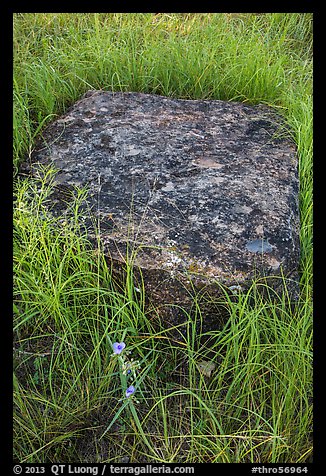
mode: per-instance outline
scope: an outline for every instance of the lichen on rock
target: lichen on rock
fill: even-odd
[[[62,211],[66,205],[60,198],[60,191],[73,186],[87,186],[88,196],[84,219],[90,238],[95,237],[93,223],[99,221],[102,241],[106,253],[118,267],[123,261],[127,250],[133,250],[134,265],[143,271],[146,278],[145,286],[158,301],[168,298],[171,302],[183,302],[182,287],[186,288],[189,282],[196,286],[212,285],[216,282],[232,289],[245,289],[254,277],[284,274],[288,278],[297,281],[299,255],[299,225],[297,157],[294,145],[284,130],[283,122],[270,108],[216,100],[186,100],[139,93],[117,93],[102,91],[89,91],[60,118],[48,126],[32,155],[31,173],[35,172],[40,164],[52,164],[59,170],[56,180],[59,191],[54,209]],[[168,296],[159,293],[169,281]],[[181,288],[175,285],[176,279],[182,283]],[[184,301],[188,298],[185,290]]]

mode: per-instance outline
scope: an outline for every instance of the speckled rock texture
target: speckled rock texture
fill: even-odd
[[[92,223],[99,221],[101,238],[106,253],[116,266],[123,265],[127,250],[135,266],[142,270],[147,294],[156,303],[186,303],[189,298],[188,291],[204,287],[218,293],[220,283],[234,293],[248,287],[254,277],[283,274],[296,283],[298,273],[299,249],[298,175],[296,150],[278,116],[267,107],[215,100],[184,100],[139,93],[116,93],[101,91],[89,91],[63,116],[51,124],[45,131],[32,156],[32,174],[36,171],[39,164],[53,164],[59,171],[56,177],[57,192],[53,198],[53,210],[60,214],[67,206],[65,199],[74,186],[88,187],[88,198],[83,219],[91,238],[95,236]]]

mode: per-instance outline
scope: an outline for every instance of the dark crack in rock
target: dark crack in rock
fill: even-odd
[[[189,298],[188,290],[207,286],[214,292],[219,290],[217,282],[229,288],[231,293],[246,288],[255,276],[283,275],[297,283],[299,255],[298,179],[296,150],[278,116],[266,106],[253,106],[217,100],[184,100],[139,93],[116,93],[101,91],[90,91],[65,114],[46,129],[32,156],[31,172],[35,173],[39,164],[53,164],[59,171],[56,179],[58,192],[54,210],[62,211],[66,206],[60,194],[74,186],[88,186],[88,206],[84,219],[89,228],[90,237],[96,237],[92,225],[95,218],[100,220],[102,241],[106,252],[117,266],[122,265],[127,249],[134,252],[134,265],[142,270],[148,295],[157,303],[171,302],[185,304]]]

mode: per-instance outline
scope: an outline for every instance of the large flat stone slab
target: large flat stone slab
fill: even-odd
[[[85,208],[84,220],[92,237],[92,216],[100,219],[101,237],[106,252],[116,264],[123,263],[127,252],[134,251],[134,264],[142,269],[148,294],[158,302],[166,301],[184,303],[187,299],[187,288],[209,285],[212,290],[217,281],[233,291],[246,288],[254,277],[283,274],[292,279],[297,280],[299,253],[299,224],[297,158],[294,145],[286,134],[280,120],[268,107],[213,100],[183,100],[138,93],[114,93],[102,91],[90,91],[64,115],[48,127],[32,156],[32,171],[37,170],[39,164],[52,164],[60,170],[56,178],[58,193],[53,198],[53,210],[62,211],[66,207],[65,198],[72,186],[88,186],[88,203],[91,211]]]

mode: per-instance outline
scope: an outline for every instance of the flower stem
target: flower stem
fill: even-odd
[[[134,421],[143,440],[146,444],[146,445],[150,450],[154,455],[155,453],[155,452],[152,446],[148,440],[144,432],[140,421],[138,417],[136,409],[131,399],[129,403],[129,408],[134,419]]]

